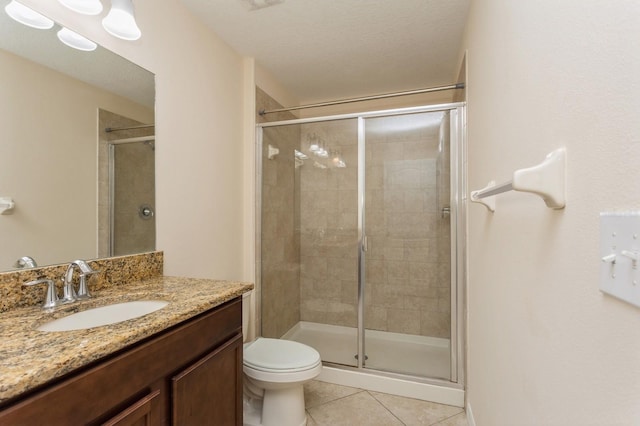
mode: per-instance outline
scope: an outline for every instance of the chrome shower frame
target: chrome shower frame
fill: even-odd
[[[357,119],[358,131],[358,305],[358,362],[357,367],[344,366],[325,362],[325,365],[341,370],[357,372],[449,388],[463,390],[465,382],[465,349],[466,334],[465,323],[467,246],[466,239],[467,182],[466,175],[467,160],[466,137],[466,104],[463,102],[451,103],[317,117],[260,123],[256,124],[256,145],[255,158],[256,164],[255,199],[256,211],[255,235],[256,296],[260,302],[262,294],[262,259],[261,255],[262,235],[261,223],[262,209],[262,173],[263,129],[269,127],[351,119]],[[364,298],[365,281],[364,270],[366,244],[364,216],[365,212],[365,156],[364,152],[365,138],[364,131],[365,119],[429,112],[450,112],[450,137],[451,141],[450,162],[451,189],[450,194],[451,246],[451,329],[450,339],[451,351],[450,376],[449,381],[435,378],[428,378],[368,369],[363,365],[365,349]],[[261,310],[261,303],[257,302],[256,307],[257,329],[258,335],[262,335]]]

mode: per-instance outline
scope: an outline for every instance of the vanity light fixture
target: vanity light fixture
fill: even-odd
[[[51,29],[54,25],[54,21],[46,17],[26,6],[13,0],[5,7],[6,13],[14,20],[20,23],[36,29]]]
[[[97,15],[101,13],[103,9],[103,6],[100,0],[58,0],[61,4],[73,11],[81,14],[88,15]]]
[[[92,51],[97,48],[97,44],[90,40],[64,27],[57,32],[57,36],[61,42],[70,47],[83,51]]]
[[[102,24],[105,30],[110,34],[121,39],[133,41],[139,39],[141,36],[141,32],[135,21],[133,5],[131,0],[112,0],[112,4],[111,9],[106,17],[102,20]]]

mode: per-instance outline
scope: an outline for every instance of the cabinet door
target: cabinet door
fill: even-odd
[[[226,343],[205,356],[182,372],[172,378],[172,417],[174,426],[203,426],[208,425],[223,426],[242,425],[242,381],[243,377],[242,348],[242,335],[238,334]]]
[[[159,396],[161,390],[156,390],[156,391],[144,397],[111,419],[103,423],[103,426],[152,426],[151,419],[152,402]]]

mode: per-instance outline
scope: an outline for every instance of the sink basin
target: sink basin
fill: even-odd
[[[134,301],[108,305],[91,309],[66,316],[46,323],[37,328],[40,331],[56,332],[57,331],[67,331],[87,329],[112,324],[136,318],[138,318],[163,308],[169,303],[165,301],[149,300],[143,301]]]

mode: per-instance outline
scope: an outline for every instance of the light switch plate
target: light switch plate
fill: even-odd
[[[610,212],[600,214],[600,231],[601,235],[600,254],[601,261],[600,272],[600,290],[605,293],[640,308],[640,212]]]

